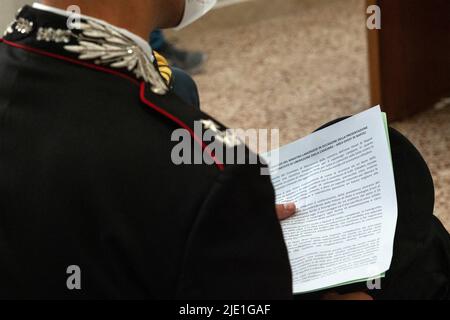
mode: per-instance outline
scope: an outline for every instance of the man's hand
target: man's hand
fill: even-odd
[[[289,204],[277,205],[276,206],[276,212],[279,219],[280,220],[284,220],[290,217],[295,214],[296,210],[296,205],[293,203],[287,203]]]
[[[371,296],[364,292],[357,292],[346,294],[339,294],[335,292],[329,292],[325,294],[322,297],[323,300],[374,300]]]

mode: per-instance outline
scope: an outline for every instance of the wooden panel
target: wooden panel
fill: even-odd
[[[371,68],[371,88],[373,102],[381,102],[383,109],[389,113],[391,119],[401,119],[431,107],[442,98],[450,95],[450,0],[377,0],[376,4],[380,5],[382,17],[382,29],[378,31],[369,31],[369,53]],[[375,58],[378,51],[379,59]]]
[[[371,104],[376,105],[382,104],[381,93],[380,56],[379,38],[379,34],[378,30],[368,30],[369,52],[369,64],[370,82]],[[377,5],[377,0],[367,0],[367,6]]]

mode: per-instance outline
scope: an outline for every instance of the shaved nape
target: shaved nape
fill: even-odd
[[[167,28],[176,26],[181,19],[184,11],[184,0],[41,0],[40,3],[65,10],[74,5],[79,7],[81,15],[91,16],[108,22],[112,24],[126,29],[140,36],[147,40],[152,30],[159,28]]]
[[[162,12],[156,9],[158,1],[154,0],[42,0],[41,3],[64,10],[72,6],[78,6],[82,15],[94,17],[105,21],[111,24],[129,30],[147,40],[151,32],[159,26],[160,20]]]

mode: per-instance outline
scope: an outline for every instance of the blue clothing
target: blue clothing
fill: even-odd
[[[179,97],[186,103],[200,110],[200,102],[199,95],[196,83],[191,77],[191,76],[182,70],[177,68],[171,67],[173,74],[173,90],[175,94]]]
[[[180,69],[173,67],[171,67],[173,74],[173,89],[176,95],[177,95],[186,103],[199,109],[200,109],[200,104],[198,91],[194,80],[187,73]],[[151,33],[150,40],[150,44],[153,50],[158,51],[160,50],[166,41],[162,30],[158,29]]]
[[[162,48],[166,40],[162,31],[163,30],[157,29],[151,33],[150,38],[150,44],[153,49],[157,51]]]

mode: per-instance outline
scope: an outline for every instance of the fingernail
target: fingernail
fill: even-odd
[[[295,204],[286,204],[284,207],[286,211],[291,212],[295,211],[296,207],[295,208]]]

